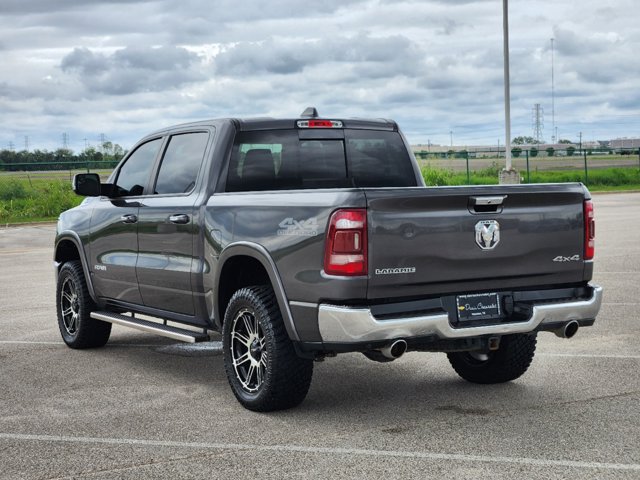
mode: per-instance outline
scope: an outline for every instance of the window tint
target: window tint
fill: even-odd
[[[319,140],[299,139],[297,130],[242,132],[237,136],[232,155],[227,182],[227,191],[281,190],[288,189],[362,187],[416,186],[417,183],[410,159],[400,135],[396,132],[357,130],[345,130],[345,139],[323,139]]]
[[[233,150],[227,182],[227,191],[242,191],[273,190],[348,186],[344,152],[344,142],[340,140],[299,140],[297,130],[281,130],[279,131],[266,131],[244,132],[239,135]]]
[[[203,160],[209,134],[205,132],[172,135],[163,158],[154,190],[154,194],[188,193],[193,189]]]
[[[409,155],[401,137],[398,132],[354,130],[346,132],[347,144],[347,154],[349,162],[349,171],[355,186],[360,187],[394,187],[417,186],[415,175]]]
[[[118,194],[122,196],[135,195],[141,195],[149,180],[150,174],[154,164],[155,159],[163,139],[157,139],[146,143],[137,148],[129,157],[120,169],[116,182]]]

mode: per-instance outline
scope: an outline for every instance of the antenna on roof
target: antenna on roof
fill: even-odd
[[[315,118],[319,117],[318,110],[314,107],[308,107],[302,112],[301,117],[304,118]]]

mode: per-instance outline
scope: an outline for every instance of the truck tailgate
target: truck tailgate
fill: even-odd
[[[392,188],[367,189],[369,248],[369,270],[368,299],[428,296],[447,293],[474,292],[559,285],[582,282],[585,274],[585,264],[583,260],[583,207],[586,191],[581,184],[462,187]]]

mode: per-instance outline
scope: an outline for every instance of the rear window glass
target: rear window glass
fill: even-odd
[[[400,187],[417,185],[410,159],[398,132],[354,130],[345,130],[345,139],[299,139],[297,130],[243,131],[237,135],[231,159],[227,181],[226,191],[243,191],[359,187]]]

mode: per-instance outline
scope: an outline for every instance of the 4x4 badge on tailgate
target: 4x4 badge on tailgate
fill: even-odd
[[[481,249],[486,250],[490,250],[496,247],[500,240],[500,230],[499,223],[494,220],[482,220],[475,224],[475,236],[476,242]]]

